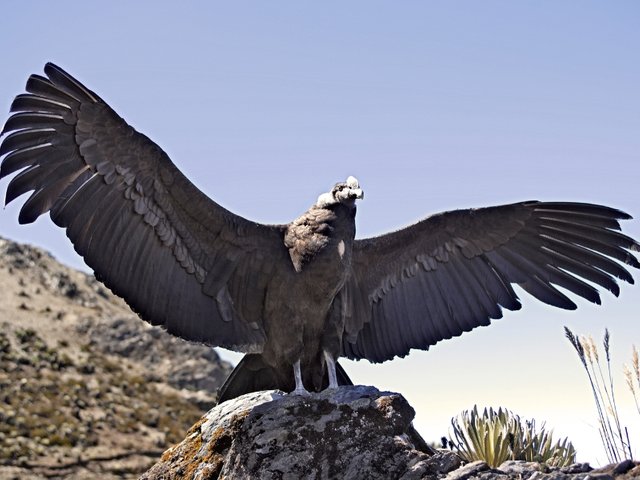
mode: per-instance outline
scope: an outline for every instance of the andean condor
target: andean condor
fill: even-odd
[[[48,62],[44,76],[32,75],[26,84],[27,93],[16,96],[2,134],[0,178],[18,172],[7,186],[6,203],[27,192],[32,192],[20,211],[19,222],[29,223],[48,210],[54,223],[64,228],[77,251],[105,285],[124,299],[143,319],[185,339],[247,353],[221,390],[220,401],[251,391],[272,388],[290,391],[318,390],[351,382],[335,360],[340,356],[379,362],[408,354],[411,348],[423,349],[501,317],[502,309],[515,310],[522,306],[511,284],[516,284],[541,301],[565,309],[577,308],[573,301],[553,286],[559,286],[594,303],[601,302],[595,284],[619,295],[618,279],[633,283],[633,277],[621,264],[640,267],[630,250],[640,251],[640,243],[620,233],[619,221],[631,216],[606,206],[578,203],[532,201],[486,208],[453,211],[434,215],[404,229],[374,238],[355,240],[355,201],[364,196],[357,179],[350,177],[320,197],[309,210],[288,225],[265,225],[244,219],[218,205],[195,187],[156,144],[132,128],[98,96],[60,68]]]

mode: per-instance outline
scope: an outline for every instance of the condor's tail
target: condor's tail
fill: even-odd
[[[247,354],[241,360],[218,391],[218,404],[250,392],[278,389],[287,392],[293,391],[295,387],[292,367],[285,373],[267,364],[259,354]],[[337,382],[341,386],[354,384],[337,361],[336,362]],[[328,384],[328,378],[325,378],[324,389]]]

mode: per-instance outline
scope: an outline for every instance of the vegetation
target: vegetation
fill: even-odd
[[[492,408],[486,409],[480,414],[475,405],[472,410],[466,410],[452,420],[454,439],[449,441],[449,445],[466,461],[483,460],[493,467],[497,467],[506,460],[520,460],[540,462],[552,466],[564,466],[574,463],[576,453],[572,444],[566,439],[553,443],[552,431],[546,431],[544,423],[538,430],[534,420],[523,422],[519,416],[506,409],[500,408],[496,411]]]
[[[606,328],[603,343],[606,361],[606,377],[603,370],[598,349],[592,337],[576,336],[569,328],[565,327],[565,334],[575,349],[586,372],[592,389],[598,415],[600,436],[609,462],[617,463],[626,458],[633,459],[632,451],[627,428],[621,426],[616,400],[611,367],[610,350],[610,335]],[[638,402],[633,381],[633,372],[628,366],[624,371],[628,383],[638,407]],[[633,365],[637,382],[640,382],[640,369],[637,351],[634,346]]]
[[[75,361],[63,351],[65,342],[53,348],[34,329],[16,329],[12,335],[0,331],[0,463],[24,466],[39,458],[53,458],[62,451],[84,451],[113,439],[116,432],[124,438],[131,438],[131,446],[122,448],[128,452],[136,452],[135,440],[137,436],[155,434],[158,453],[170,445],[182,439],[187,428],[201,416],[198,406],[170,392],[160,392],[149,378],[136,374],[102,354],[94,351]]]
[[[640,403],[638,398],[640,395],[640,363],[638,351],[636,347],[632,345],[632,368],[625,364],[624,369],[624,373],[627,385],[632,393],[637,411],[640,415]]]

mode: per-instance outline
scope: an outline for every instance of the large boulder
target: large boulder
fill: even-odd
[[[165,452],[160,462],[140,478],[147,479],[205,479],[228,478],[293,479],[306,478],[379,479],[401,478],[407,480],[422,478],[427,473],[445,473],[441,469],[453,470],[461,464],[453,454],[431,455],[415,447],[423,442],[412,427],[414,411],[401,394],[379,391],[372,387],[354,386],[307,396],[287,395],[277,391],[258,392],[246,395],[214,407],[190,430],[184,441]],[[443,461],[443,455],[450,458]]]

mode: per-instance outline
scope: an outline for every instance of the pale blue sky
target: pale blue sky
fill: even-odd
[[[303,212],[327,187],[351,174],[358,177],[367,195],[358,212],[358,236],[369,236],[397,228],[439,211],[533,199],[597,202],[620,208],[640,218],[640,4],[632,1],[444,2],[411,1],[293,2],[111,2],[21,2],[6,3],[0,20],[1,68],[0,75],[0,111],[6,112],[30,73],[41,72],[45,61],[55,61],[96,91],[136,128],[154,139],[201,189],[232,211],[260,222],[286,222]],[[640,344],[640,291],[637,286],[622,289],[621,300],[603,294],[603,308],[580,303],[577,313],[545,308],[523,293],[524,309],[488,327],[384,365],[345,364],[354,381],[403,392],[417,410],[418,429],[430,440],[445,434],[451,416],[470,406],[505,406],[525,416],[533,416],[573,439],[582,460],[602,459],[587,380],[563,335],[562,325],[598,337],[607,325],[611,329],[616,370],[630,359],[631,343]],[[62,232],[45,217],[30,227],[17,227],[17,203],[0,212],[0,235],[45,247],[66,264],[82,266]],[[636,449],[640,449],[640,426],[623,383],[618,384],[620,402],[628,401],[628,425],[635,421]],[[640,220],[625,222],[625,232],[640,238]]]

